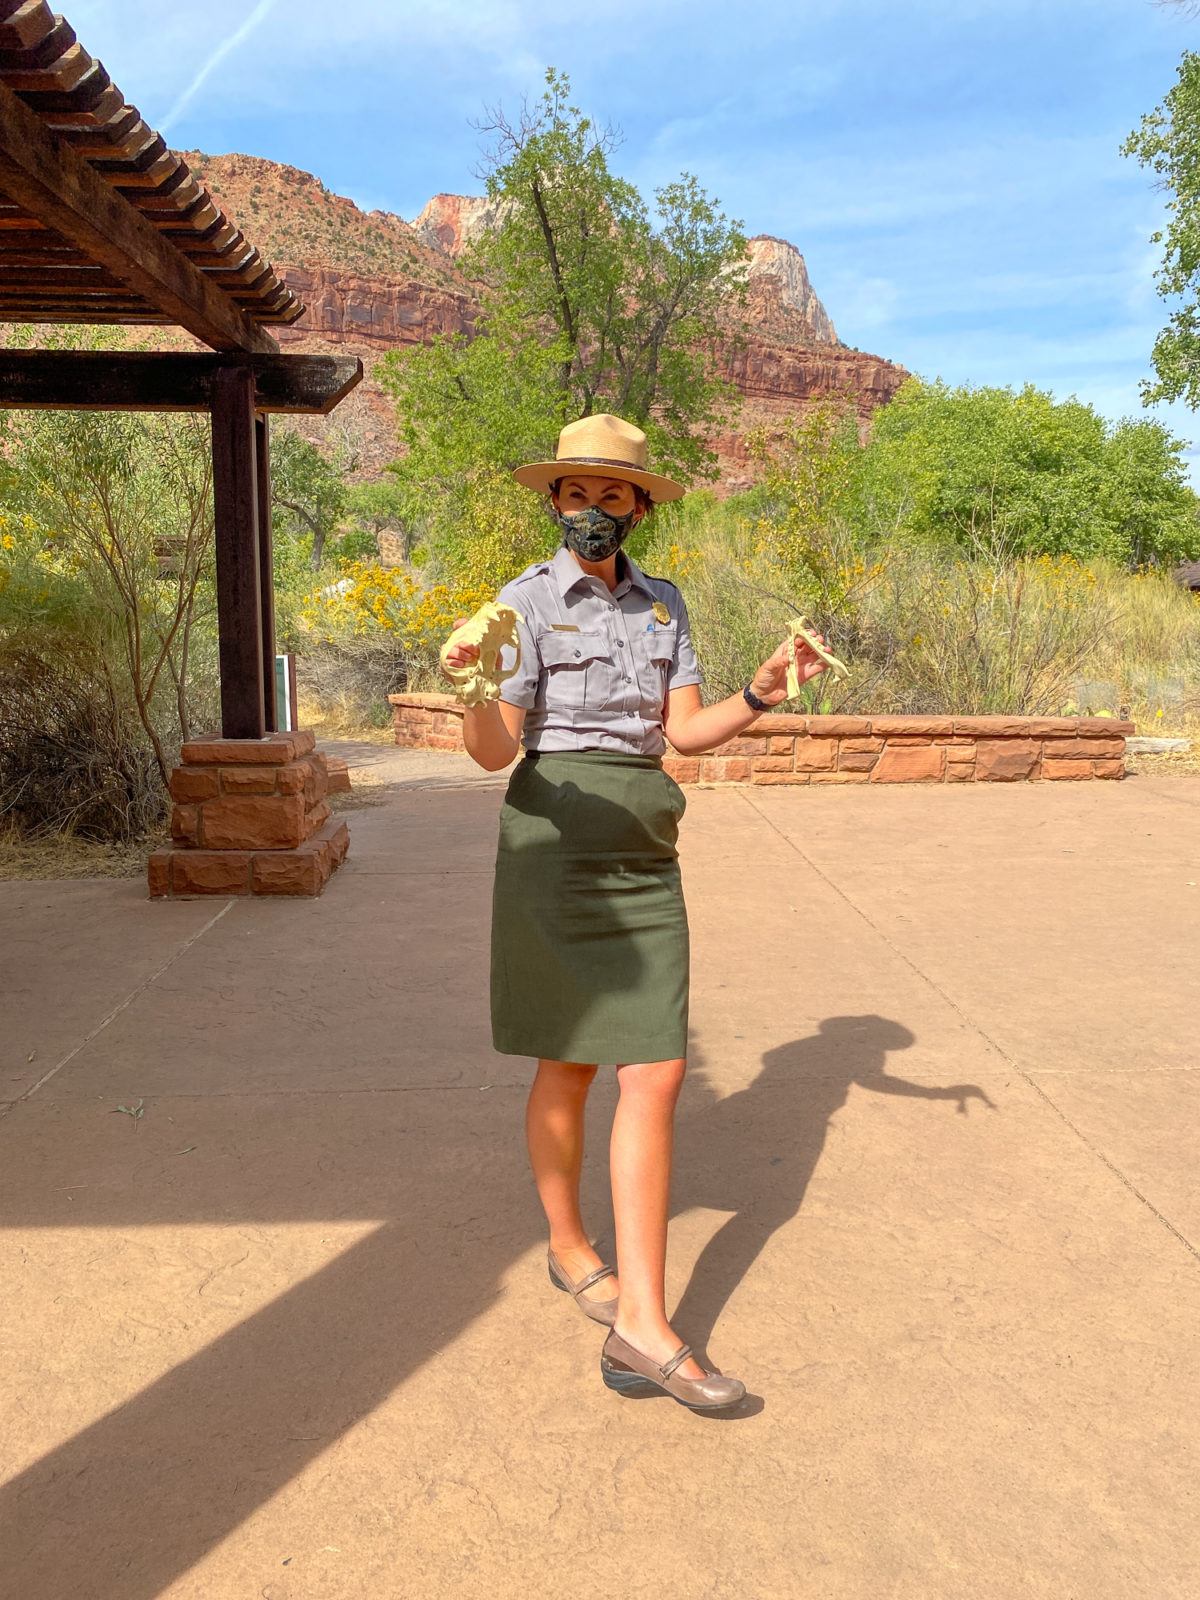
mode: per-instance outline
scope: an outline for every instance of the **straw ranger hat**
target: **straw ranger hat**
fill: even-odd
[[[556,460],[524,465],[514,470],[513,476],[519,483],[546,494],[556,480],[566,476],[608,477],[627,481],[644,489],[655,503],[679,499],[685,492],[684,486],[666,477],[647,470],[647,439],[641,429],[611,414],[597,414],[563,426],[558,439]]]

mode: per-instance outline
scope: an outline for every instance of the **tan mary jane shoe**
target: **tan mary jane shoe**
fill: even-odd
[[[587,1297],[583,1292],[592,1285],[608,1276],[617,1276],[611,1266],[603,1265],[587,1273],[577,1281],[572,1282],[552,1251],[548,1249],[547,1258],[550,1280],[558,1288],[571,1294],[580,1308],[592,1320],[611,1327],[615,1320],[618,1303],[617,1297],[607,1301],[598,1301]]]

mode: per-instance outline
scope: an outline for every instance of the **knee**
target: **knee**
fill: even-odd
[[[622,1095],[633,1093],[672,1102],[678,1097],[685,1077],[686,1062],[682,1059],[668,1061],[630,1064],[620,1067],[618,1071],[619,1088]]]
[[[539,1062],[538,1077],[542,1082],[551,1085],[560,1094],[586,1095],[599,1068],[594,1064],[580,1064],[542,1058]]]

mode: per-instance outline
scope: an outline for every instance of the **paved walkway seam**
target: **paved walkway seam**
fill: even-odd
[[[1168,792],[1164,788],[1155,792],[1155,798],[1159,798],[1183,805],[1191,809],[1197,809],[1197,803],[1187,796]]]
[[[74,1047],[18,1097],[0,1107],[0,1119],[27,1099],[73,1059],[90,1043],[123,1011],[148,988],[178,959],[183,955],[223,917],[236,902],[230,899],[198,930],[103,1017],[101,1021]]]
[[[1070,1119],[1032,1077],[1017,1064],[1013,1063],[1014,1069],[1029,1084],[1093,1155],[1097,1157],[1120,1181],[1196,1259],[1200,1261],[1200,1251],[1137,1187]]]

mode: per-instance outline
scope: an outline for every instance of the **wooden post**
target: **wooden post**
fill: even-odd
[[[255,439],[258,551],[261,630],[263,658],[264,707],[266,732],[279,731],[276,702],[275,627],[274,614],[269,424],[266,416],[260,414],[255,417]]]
[[[229,367],[218,372],[213,379],[211,420],[222,732],[224,738],[263,738],[267,730],[260,566],[259,507],[254,373],[248,367]]]

